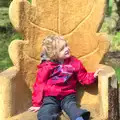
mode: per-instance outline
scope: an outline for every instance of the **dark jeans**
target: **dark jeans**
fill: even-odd
[[[43,100],[43,104],[38,112],[37,116],[38,120],[57,120],[62,109],[63,110],[67,113],[68,117],[69,115],[70,120],[77,120],[75,119],[81,116],[82,116],[84,120],[89,120],[90,114],[90,112],[84,109],[77,108],[76,103],[76,99],[75,94],[72,94],[67,96],[63,99],[62,100],[58,100],[54,97],[45,97]]]

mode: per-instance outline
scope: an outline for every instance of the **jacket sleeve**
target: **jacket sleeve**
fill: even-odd
[[[78,81],[83,85],[88,85],[94,83],[95,80],[94,76],[94,72],[87,72],[87,71],[81,62],[79,60],[79,68],[77,74]]]
[[[37,107],[41,106],[44,95],[44,87],[45,85],[50,72],[50,70],[48,66],[46,65],[42,65],[44,66],[39,66],[39,68],[37,72],[36,79],[36,80],[33,86],[32,101],[32,105],[36,107]]]

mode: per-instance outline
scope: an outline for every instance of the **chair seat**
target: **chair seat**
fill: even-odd
[[[37,120],[37,113],[25,111],[26,112],[24,112],[20,114],[15,116],[8,119],[6,120]],[[81,107],[86,109],[90,111],[91,111],[91,120],[101,120],[99,113],[98,107],[95,106],[97,105],[91,105],[93,106],[87,105],[82,105]],[[69,120],[68,116],[64,113],[64,115],[63,113],[60,117],[60,120]]]
[[[98,106],[94,105],[82,105],[81,107],[86,109],[91,112],[91,119],[89,120],[101,120],[101,117],[99,113],[100,113],[99,110],[99,106],[97,105]]]
[[[25,112],[22,113],[8,119],[6,120],[37,120],[37,113],[25,111]]]

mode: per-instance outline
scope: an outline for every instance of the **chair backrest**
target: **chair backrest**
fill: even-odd
[[[97,33],[103,19],[104,12],[105,6],[105,1],[107,0],[32,0],[32,3],[30,3],[26,0],[13,0],[10,6],[9,13],[10,18],[14,28],[22,34],[24,38],[24,41],[13,41],[10,46],[9,51],[12,60],[15,66],[19,68],[28,85],[28,86],[32,86],[34,80],[36,68],[36,65],[39,63],[41,47],[41,41],[48,35],[52,34],[56,34],[63,35],[64,37],[68,42],[71,49],[73,55],[82,60],[84,65],[86,66],[87,70],[93,70],[94,67],[99,64],[100,61],[107,50],[109,45],[109,43],[105,35],[101,33]],[[16,54],[11,51],[15,50],[16,48]],[[14,56],[17,55],[17,57]]]

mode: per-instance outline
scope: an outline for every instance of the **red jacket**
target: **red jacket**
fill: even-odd
[[[58,63],[49,61],[46,61],[38,65],[38,69],[35,83],[33,87],[32,100],[33,107],[34,106],[41,106],[42,102],[44,96],[55,96],[59,99],[61,99],[65,97],[65,96],[69,94],[76,93],[76,86],[77,82],[79,82],[83,85],[88,85],[94,82],[95,81],[94,74],[93,72],[89,73],[91,72],[88,73],[80,61],[76,58],[72,56],[71,57],[65,60],[63,64]]]

